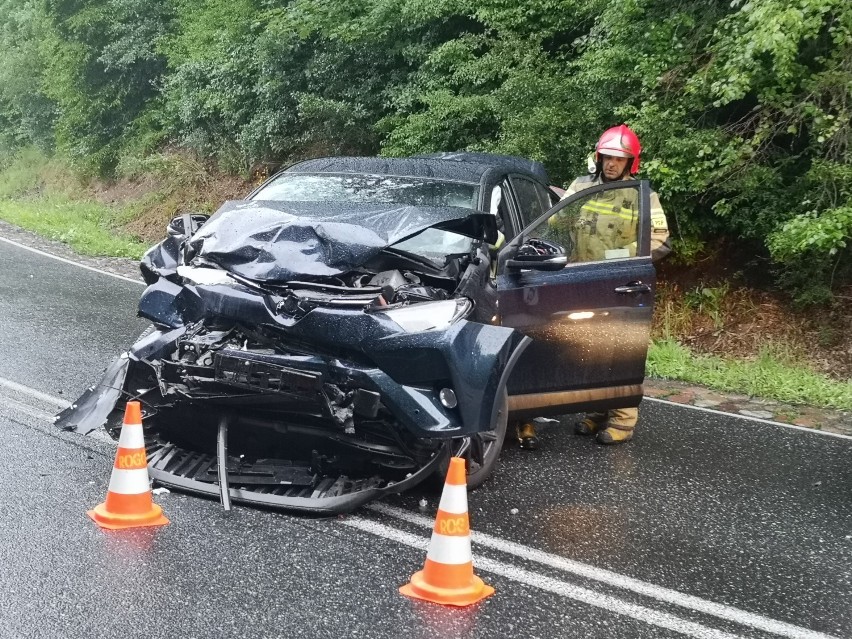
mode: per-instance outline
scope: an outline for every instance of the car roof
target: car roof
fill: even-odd
[[[453,154],[429,156],[415,156],[403,158],[357,157],[330,157],[307,160],[288,167],[284,172],[365,173],[395,175],[442,179],[479,184],[487,173],[495,171],[528,173],[547,184],[547,180],[542,178],[541,173],[531,171],[530,166],[537,163],[512,156],[498,156],[490,154]],[[548,177],[544,167],[540,165],[544,178]],[[466,155],[478,157],[461,157]]]
[[[456,151],[454,152],[441,152],[411,156],[412,158],[439,159],[470,163],[475,163],[498,167],[511,172],[532,174],[545,184],[551,183],[545,166],[540,162],[519,156],[478,152]]]

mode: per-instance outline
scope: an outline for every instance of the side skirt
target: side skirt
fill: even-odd
[[[643,397],[643,384],[634,384],[612,387],[514,395],[509,395],[509,413],[511,418],[519,418],[562,414],[573,412],[604,410],[609,408],[637,406]]]

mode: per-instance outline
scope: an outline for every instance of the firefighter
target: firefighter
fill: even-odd
[[[638,195],[635,189],[614,189],[597,194],[580,208],[580,219],[573,221],[571,231],[577,261],[592,261],[635,256],[637,249],[637,233]],[[581,190],[603,183],[631,179],[639,170],[641,147],[638,136],[624,124],[606,130],[597,141],[589,175],[576,178],[563,195],[563,199]],[[587,413],[584,419],[576,424],[575,432],[581,435],[596,435],[596,441],[602,444],[615,444],[630,441],[638,416],[638,408],[609,409],[606,413]],[[668,225],[657,194],[651,192],[651,260],[658,261],[671,251],[668,241]],[[539,445],[534,423],[526,422],[517,426],[517,435],[520,447],[535,450]],[[557,213],[548,221],[554,228],[568,221]]]

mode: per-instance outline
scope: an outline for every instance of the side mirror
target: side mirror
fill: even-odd
[[[200,214],[183,214],[173,218],[170,222],[167,228],[167,234],[180,240],[182,240],[190,237],[208,220],[208,216]]]
[[[513,269],[525,269],[545,271],[559,271],[568,264],[568,257],[564,247],[556,243],[538,238],[528,238],[524,243],[520,245],[514,257],[506,261],[506,268]]]

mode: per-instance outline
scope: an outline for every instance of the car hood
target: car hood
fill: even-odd
[[[287,281],[301,278],[337,275],[359,268],[383,249],[433,227],[494,243],[498,237],[494,215],[458,207],[413,206],[235,200],[226,202],[188,241],[186,255],[189,261],[211,262],[237,275],[257,281]]]

